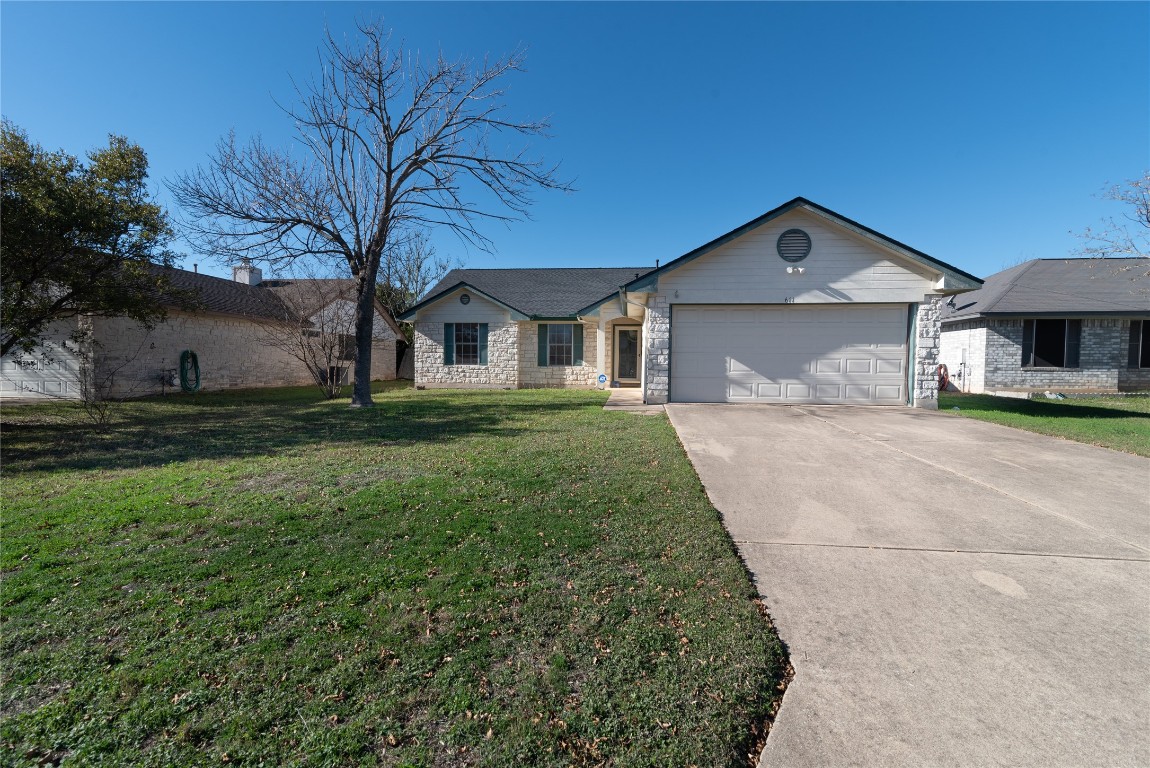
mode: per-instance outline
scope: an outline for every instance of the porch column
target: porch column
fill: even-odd
[[[648,404],[662,404],[668,402],[669,388],[670,322],[670,309],[667,297],[656,294],[650,298],[647,308],[644,327],[644,341],[643,378],[644,402]]]
[[[601,309],[597,319],[596,338],[597,343],[596,350],[596,355],[597,375],[606,374],[609,383],[610,375],[606,369],[606,356],[605,352],[606,346],[605,340],[606,336],[605,320]],[[599,384],[597,379],[597,386],[601,389],[605,388],[607,384]]]

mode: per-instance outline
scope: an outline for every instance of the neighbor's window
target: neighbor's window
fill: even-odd
[[[1079,367],[1079,351],[1082,321],[1074,319],[1028,319],[1023,321],[1022,367],[1042,367],[1075,368]]]
[[[1150,321],[1144,320],[1132,320],[1130,327],[1130,334],[1128,352],[1128,368],[1150,368]]]
[[[539,367],[583,365],[583,326],[579,324],[539,324],[538,329],[538,363]]]
[[[484,323],[445,323],[444,328],[444,365],[487,365],[487,347],[488,325]]]

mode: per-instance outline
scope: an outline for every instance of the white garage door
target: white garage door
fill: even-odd
[[[908,305],[806,305],[690,306],[678,305],[673,308],[670,396],[676,402],[850,403],[904,405],[907,399],[907,349]]]
[[[51,329],[41,347],[32,353],[13,353],[0,359],[0,398],[77,399],[81,398],[79,371],[79,358],[63,345],[68,333]]]

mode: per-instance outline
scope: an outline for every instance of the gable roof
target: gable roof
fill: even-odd
[[[614,294],[626,283],[650,272],[652,267],[620,267],[613,268],[465,269],[452,270],[428,292],[427,297],[399,316],[403,320],[411,320],[419,310],[460,288],[467,288],[506,308],[520,319],[573,319],[595,299]]]
[[[831,221],[865,238],[876,242],[913,261],[918,262],[950,278],[951,285],[946,286],[947,290],[968,290],[976,288],[983,282],[975,276],[950,265],[802,197],[797,197],[770,211],[630,282],[624,287],[628,290],[640,290],[656,286],[659,275],[678,268],[763,225],[793,210],[801,208],[815,215]]]
[[[302,319],[312,317],[323,308],[337,301],[346,301],[354,304],[356,300],[357,281],[350,278],[308,278],[306,279],[267,279],[258,284],[256,289],[270,292],[297,317]],[[376,312],[396,334],[402,334],[401,330],[377,297],[374,302]]]
[[[945,305],[941,321],[950,322],[986,315],[1122,315],[1134,313],[1150,313],[1150,260],[1142,259],[1035,259],[989,276],[981,289],[956,298],[954,308]]]

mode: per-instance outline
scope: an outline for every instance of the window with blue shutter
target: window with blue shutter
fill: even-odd
[[[560,323],[562,324],[538,324],[537,364],[541,367],[566,366],[578,366],[583,365],[584,330],[582,324]]]
[[[444,365],[486,365],[488,360],[488,323],[447,323],[444,327]]]

